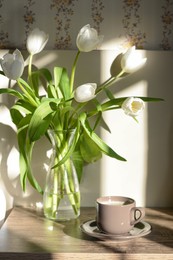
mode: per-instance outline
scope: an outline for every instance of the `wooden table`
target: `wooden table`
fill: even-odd
[[[45,219],[42,215],[31,210],[18,207],[15,207],[11,212],[7,220],[2,227],[0,231],[0,259],[5,260],[9,259],[18,260],[36,260],[64,260],[74,260],[79,259],[83,260],[96,259],[117,260],[134,260],[139,259],[143,260],[147,259],[152,260],[158,259],[163,260],[169,259],[173,260],[173,209],[146,209],[146,215],[145,220],[152,225],[152,232],[146,236],[126,241],[115,241],[111,240],[107,241],[103,241],[86,235],[80,229],[80,224],[87,220],[95,218],[95,208],[81,208],[81,217],[73,221],[58,223]]]

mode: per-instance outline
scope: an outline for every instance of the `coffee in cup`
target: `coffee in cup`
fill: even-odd
[[[96,200],[96,218],[97,226],[99,230],[105,233],[121,235],[120,234],[128,233],[134,226],[137,223],[144,218],[145,214],[145,209],[141,207],[136,207],[136,203],[134,199],[126,197],[120,196],[103,196],[105,197],[101,197]]]

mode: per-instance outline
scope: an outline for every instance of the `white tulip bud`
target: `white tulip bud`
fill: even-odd
[[[49,38],[49,35],[45,33],[46,32],[40,30],[37,28],[36,27],[33,31],[32,30],[28,36],[27,40],[27,44],[26,44],[28,52],[33,55],[38,53],[42,51],[46,44]]]
[[[84,84],[76,88],[76,89],[74,93],[74,99],[78,102],[83,103],[81,102],[86,102],[94,98],[95,98],[95,91],[97,87],[97,84],[95,83],[86,83],[88,84]]]
[[[121,61],[121,66],[123,71],[127,73],[132,73],[137,70],[141,68],[146,62],[147,58],[143,57],[142,53],[136,50],[135,46],[134,46],[130,48],[129,48],[126,53],[123,54]]]
[[[80,51],[83,52],[89,52],[97,48],[97,46],[101,43],[103,39],[103,35],[101,35],[99,36],[97,32],[94,28],[91,28],[89,24],[81,28],[81,29],[78,34],[76,41],[77,46]]]
[[[13,54],[8,53],[4,55],[2,59],[0,59],[1,66],[5,75],[6,76],[10,79],[16,80],[17,79],[23,74],[24,66],[24,61],[23,57],[21,53],[17,48],[13,53]]]

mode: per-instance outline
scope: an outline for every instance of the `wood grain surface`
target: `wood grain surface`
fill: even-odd
[[[44,218],[42,214],[27,208],[14,207],[0,231],[0,259],[5,260],[9,260],[13,259],[20,260],[26,259],[35,260],[58,260],[56,259],[67,260],[86,259],[91,260],[100,259],[112,260],[116,259],[123,260],[134,260],[139,259],[143,260],[147,259],[151,260],[160,259],[167,260],[165,259],[173,260],[173,209],[164,208],[158,209],[146,209],[146,216],[144,220],[151,224],[152,228],[151,233],[143,237],[133,239],[128,241],[100,240],[89,236],[83,233],[80,229],[80,225],[85,221],[95,218],[95,208],[81,208],[81,216],[76,220],[58,223]]]

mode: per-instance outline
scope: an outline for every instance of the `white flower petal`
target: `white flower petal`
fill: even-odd
[[[145,104],[143,100],[139,98],[130,97],[128,98],[124,101],[122,105],[122,109],[124,110],[125,114],[129,115],[130,116],[138,116],[143,110],[145,106]]]
[[[23,74],[24,66],[24,60],[22,55],[20,51],[16,49],[13,53],[14,54],[8,54],[10,53],[5,54],[1,60],[0,61],[1,65],[5,75],[10,79],[16,80],[18,78]]]
[[[74,99],[78,102],[83,103],[81,102],[86,102],[94,98],[95,98],[95,91],[97,87],[97,84],[93,83],[87,83],[82,85],[77,88],[76,89],[74,93]]]
[[[123,54],[121,61],[121,66],[123,71],[127,73],[132,73],[137,70],[141,68],[146,62],[147,58],[143,57],[142,53],[136,50],[135,46],[134,46],[130,48],[129,48],[126,53]]]
[[[103,36],[101,35],[99,36],[97,32],[94,28],[91,28],[89,24],[81,28],[81,29],[78,34],[76,41],[76,44],[79,50],[83,52],[89,52],[97,48],[98,45],[102,42],[103,38]]]
[[[40,30],[37,28],[35,28],[29,35],[27,39],[27,43],[26,44],[28,52],[33,55],[38,53],[42,51],[46,44],[49,38],[49,35],[45,33],[46,32]]]

